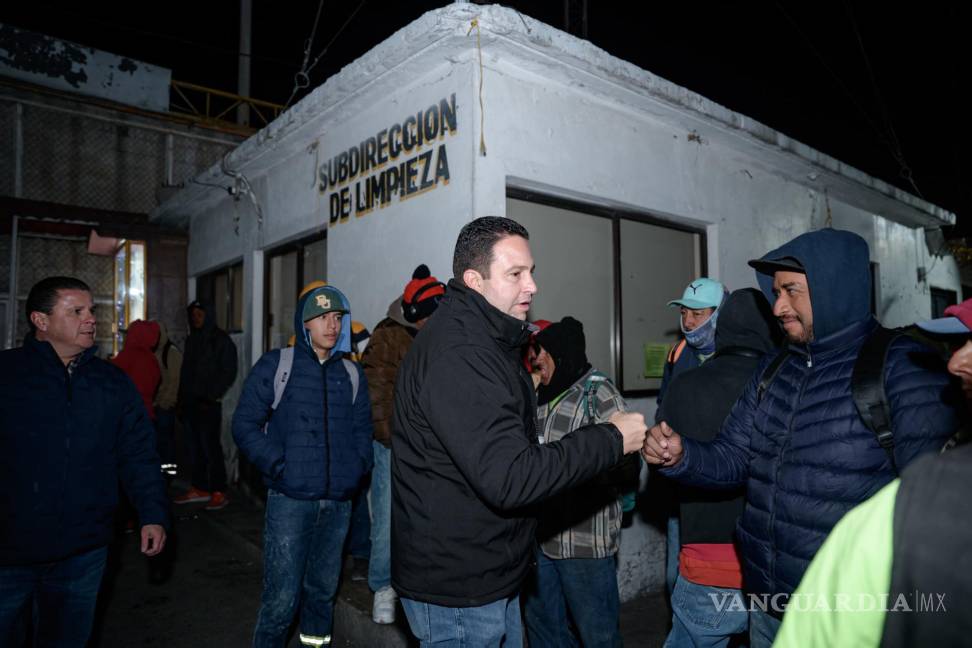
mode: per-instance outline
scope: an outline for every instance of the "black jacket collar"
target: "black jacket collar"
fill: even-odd
[[[477,292],[461,284],[455,278],[448,282],[448,288],[444,300],[454,304],[453,308],[460,312],[465,311],[482,322],[490,336],[506,349],[519,349],[529,340],[529,330],[526,322],[513,317],[502,312],[487,302],[485,298]]]

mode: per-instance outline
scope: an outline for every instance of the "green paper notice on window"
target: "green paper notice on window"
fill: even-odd
[[[660,344],[646,343],[644,346],[644,378],[662,378],[669,348],[669,344]]]

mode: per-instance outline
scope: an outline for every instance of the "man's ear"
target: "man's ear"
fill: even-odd
[[[471,269],[466,269],[462,276],[464,284],[470,288],[481,294],[483,293],[483,277],[478,271]]]
[[[36,329],[42,331],[47,331],[49,324],[49,317],[47,314],[40,311],[32,311],[30,315],[30,320]]]

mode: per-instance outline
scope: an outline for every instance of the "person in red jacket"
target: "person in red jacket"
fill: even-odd
[[[144,402],[146,408],[152,420],[156,419],[153,404],[155,393],[161,381],[161,371],[154,350],[160,338],[160,328],[158,322],[137,320],[130,324],[125,337],[124,349],[111,361],[125,372],[135,385]]]

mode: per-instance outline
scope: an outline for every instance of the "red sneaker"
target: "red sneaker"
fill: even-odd
[[[203,491],[192,486],[187,492],[182,495],[174,497],[173,502],[177,505],[209,501],[211,495],[209,492]]]
[[[225,508],[229,502],[228,497],[222,492],[217,491],[212,493],[211,497],[209,498],[208,503],[204,508],[207,510],[219,510]]]

